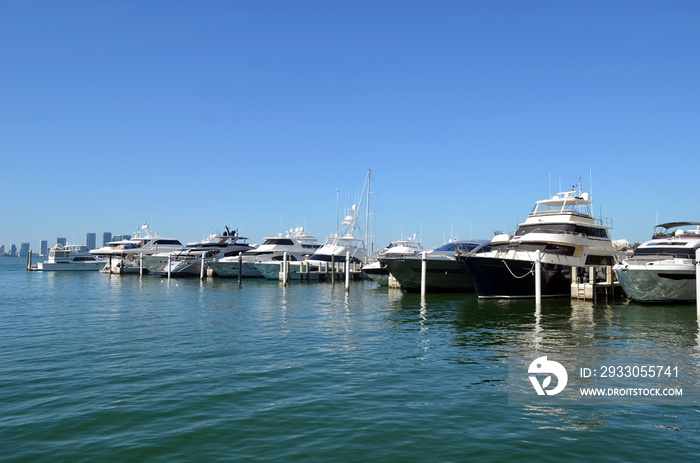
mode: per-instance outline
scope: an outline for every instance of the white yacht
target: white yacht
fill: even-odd
[[[243,264],[240,277],[264,277],[257,267],[258,264],[268,263],[278,267],[286,252],[289,261],[297,261],[306,259],[323,245],[314,236],[306,234],[303,227],[297,227],[273,237],[266,237],[261,245],[254,249],[244,253],[241,260]],[[237,255],[214,260],[208,263],[208,267],[212,269],[213,273],[221,277],[237,277],[239,273],[239,259]]]
[[[700,222],[672,222],[656,225],[652,239],[638,246],[632,255],[613,267],[618,280],[624,292],[630,299],[641,302],[689,302],[696,301],[696,251],[700,246]]]
[[[354,204],[349,210],[347,215],[341,223],[342,230],[328,237],[322,246],[307,259],[313,263],[324,262],[333,262],[338,263],[345,262],[349,252],[351,263],[364,263],[367,255],[362,239],[355,237],[354,235],[358,222],[359,208]]]
[[[165,263],[159,270],[150,272],[153,273],[174,276],[192,276],[201,275],[203,266],[207,267],[210,261],[230,257],[236,257],[240,254],[255,249],[252,245],[247,243],[247,238],[240,236],[236,230],[232,231],[226,226],[226,231],[221,235],[213,234],[207,239],[201,242],[188,243],[183,250],[169,254],[159,253],[158,258],[165,259]]]
[[[603,219],[595,219],[589,210],[592,203],[588,193],[582,193],[579,186],[579,192],[573,189],[536,202],[534,210],[530,213],[525,222],[520,224],[514,236],[499,234],[492,239],[488,250],[476,253],[458,254],[457,259],[472,280],[475,290],[480,298],[531,298],[535,296],[535,263],[539,257],[541,264],[541,288],[543,297],[571,297],[571,268],[576,267],[613,266],[618,253],[611,240],[609,233],[610,226],[603,225]]]
[[[413,237],[403,240],[392,241],[387,247],[378,252],[377,258],[364,265],[362,270],[367,276],[381,286],[387,286],[389,283],[390,272],[384,260],[404,258],[408,258],[420,255],[424,251],[421,241],[417,240],[416,234]]]
[[[104,267],[106,261],[91,254],[86,245],[81,245],[65,244],[67,245],[55,244],[49,251],[48,259],[46,261],[37,263],[35,269],[42,271],[97,271]]]
[[[128,239],[110,242],[104,246],[90,251],[90,253],[96,256],[102,257],[107,263],[104,270],[113,273],[138,273],[141,265],[141,256],[151,255],[160,252],[174,252],[184,249],[182,243],[176,239],[160,237],[157,232],[151,233],[146,223],[134,232],[134,237]]]

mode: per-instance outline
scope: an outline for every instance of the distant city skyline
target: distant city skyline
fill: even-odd
[[[19,249],[15,243],[5,244],[0,244],[0,256],[22,257],[26,257],[29,251],[36,255],[36,254],[44,256],[48,255],[49,247],[49,241],[45,239],[41,239],[38,246],[35,249],[29,241],[21,241]],[[67,240],[67,238],[60,236],[55,238],[55,244],[60,244],[65,246],[67,244],[85,244],[90,250],[98,248],[96,240],[97,234],[94,232],[85,232],[85,241],[81,243],[74,243]],[[103,241],[102,246],[106,245],[110,241],[126,239],[131,239],[132,234],[113,235],[112,232],[102,232]],[[6,246],[9,246],[9,251],[6,253]]]

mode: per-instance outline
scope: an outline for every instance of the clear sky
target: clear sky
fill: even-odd
[[[320,239],[335,231],[337,197],[341,211],[358,200],[368,169],[372,170],[371,214],[376,248],[418,232],[427,246],[436,246],[450,238],[490,238],[496,229],[512,233],[537,201],[581,182],[592,195],[595,215],[613,219],[612,238],[645,242],[657,221],[700,220],[698,180],[700,121],[700,2],[694,1],[245,1],[1,1],[0,10],[0,245],[28,241],[37,252],[40,240],[66,236],[70,242],[83,242],[86,232],[123,234],[146,222],[162,235],[192,242],[228,225],[253,241],[301,225]]]

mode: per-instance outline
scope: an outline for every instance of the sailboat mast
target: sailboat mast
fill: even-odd
[[[367,180],[367,194],[366,217],[366,222],[365,241],[366,245],[369,249],[371,255],[373,255],[373,246],[370,245],[369,236],[369,219],[370,215],[369,210],[370,201],[371,183],[371,169],[368,169]]]

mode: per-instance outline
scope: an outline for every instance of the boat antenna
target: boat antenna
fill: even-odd
[[[336,230],[335,234],[337,238],[339,231],[339,211],[338,206],[339,208],[339,198],[338,194],[339,192],[339,188],[336,188]]]

